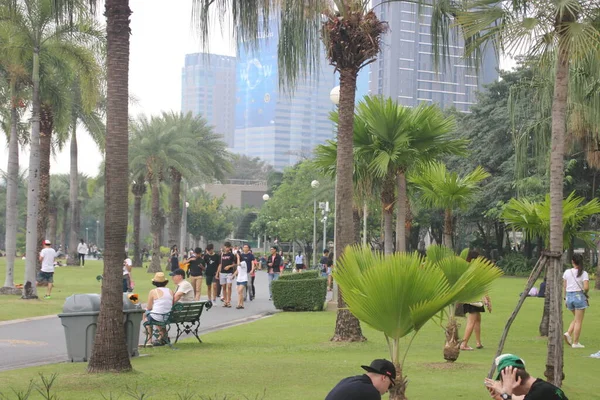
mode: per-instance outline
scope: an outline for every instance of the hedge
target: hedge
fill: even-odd
[[[325,303],[327,290],[327,278],[303,279],[297,278],[281,279],[273,281],[271,287],[275,308],[287,311],[322,311]],[[305,275],[305,273],[292,275]]]
[[[280,275],[279,280],[298,280],[315,279],[320,277],[320,272],[316,270],[311,270],[301,273],[288,273]]]

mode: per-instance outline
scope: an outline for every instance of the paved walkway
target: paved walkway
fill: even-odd
[[[64,331],[59,318],[54,315],[47,318],[35,318],[27,321],[15,323],[4,323],[0,325],[0,371],[66,361],[67,355]],[[264,271],[258,271],[256,279],[257,298],[253,301],[246,303],[245,309],[241,310],[235,309],[237,295],[234,290],[232,300],[233,308],[223,308],[219,299],[210,310],[204,312],[201,319],[201,333],[221,328],[255,318],[262,315],[276,311],[272,302],[268,300],[268,276]],[[143,334],[139,339],[143,344]],[[206,287],[202,290],[205,294]]]

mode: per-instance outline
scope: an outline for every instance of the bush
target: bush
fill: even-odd
[[[320,275],[319,271],[314,270],[310,270],[302,273],[289,273],[281,275],[280,275],[279,279],[282,280],[298,280],[315,279],[320,277]]]
[[[284,279],[285,275],[278,280],[272,282],[272,287],[273,301],[276,308],[286,311],[322,311],[324,306],[327,290],[327,278],[295,278],[291,276],[297,276],[308,275],[308,273],[301,274],[289,274],[290,278]]]
[[[508,253],[497,262],[497,266],[502,269],[506,276],[516,276],[520,277],[529,276],[534,267],[537,260],[533,259],[530,260],[522,254],[514,252]]]

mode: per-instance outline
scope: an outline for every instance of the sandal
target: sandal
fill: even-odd
[[[481,344],[480,344],[475,347],[478,349],[482,349],[485,347]]]
[[[460,350],[463,351],[472,351],[475,350],[471,347],[462,347],[461,345]]]

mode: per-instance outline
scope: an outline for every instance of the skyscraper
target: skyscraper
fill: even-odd
[[[181,108],[184,113],[191,112],[195,115],[200,115],[206,119],[210,125],[214,126],[215,133],[222,134],[229,147],[233,146],[234,121],[235,117],[236,67],[236,58],[214,54],[196,53],[186,55],[184,68],[182,70],[182,103]]]
[[[280,170],[287,166],[292,165],[304,157],[310,157],[315,146],[334,136],[333,125],[329,119],[329,112],[334,108],[329,99],[330,90],[336,85],[333,70],[323,56],[319,73],[300,81],[291,97],[281,93],[278,86],[277,51],[278,35],[275,23],[268,33],[262,33],[256,50],[247,50],[241,45],[238,51],[237,88],[235,115],[235,129],[233,151],[253,157],[259,157]]]
[[[462,39],[450,37],[449,61],[437,71],[434,64],[431,36],[431,6],[423,6],[420,13],[416,5],[404,2],[395,2],[387,3],[382,0],[373,0],[373,5],[380,20],[388,22],[390,30],[382,39],[382,50],[377,60],[371,66],[370,90],[372,94],[377,94],[392,98],[400,104],[414,106],[420,103],[437,103],[443,108],[454,107],[460,111],[467,112],[472,104],[476,102],[475,92],[482,89],[483,85],[498,79],[498,59],[491,45],[485,51],[483,62],[478,72],[468,67],[463,56],[464,43]]]

